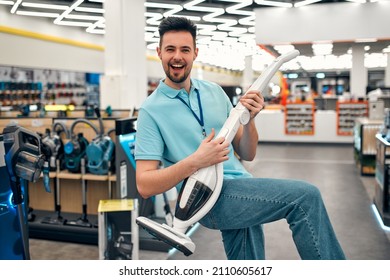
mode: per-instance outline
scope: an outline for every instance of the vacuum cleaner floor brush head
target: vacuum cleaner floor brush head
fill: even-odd
[[[164,224],[159,224],[154,221],[149,219],[145,217],[139,217],[136,219],[136,223],[157,239],[166,243],[170,245],[180,251],[184,253],[185,256],[188,256],[194,253],[195,249],[195,245],[188,236],[182,233],[177,231],[170,227]]]

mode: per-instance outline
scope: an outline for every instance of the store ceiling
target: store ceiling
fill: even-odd
[[[255,15],[253,9],[258,8],[268,8],[274,6],[287,5],[295,8],[311,0],[202,0],[188,1],[166,0],[145,0],[146,9],[145,18],[146,22],[145,39],[148,46],[153,49],[158,41],[157,26],[163,17],[170,15],[191,17],[199,27],[199,43],[209,46],[215,45],[223,45],[242,50],[247,54],[255,51]],[[104,34],[105,23],[104,18],[103,0],[22,0],[4,1],[0,0],[0,5],[4,5],[14,16],[33,16],[48,20],[56,24],[71,26],[68,28],[83,28],[87,32],[99,35]],[[363,43],[367,48],[367,53],[382,53],[384,48],[389,48],[390,40]],[[333,44],[332,54],[339,56],[347,53],[355,42],[338,42]],[[312,44],[297,44],[293,46],[300,51],[301,55],[313,56]],[[326,5],[330,3],[351,1],[358,2],[365,2],[366,0],[316,0],[316,4]],[[271,45],[266,45],[266,50],[278,56],[278,51]],[[367,0],[372,2],[377,0]]]

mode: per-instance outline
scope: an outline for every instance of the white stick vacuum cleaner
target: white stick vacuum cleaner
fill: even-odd
[[[215,165],[200,169],[192,175],[184,180],[181,190],[178,197],[175,214],[172,227],[165,224],[159,224],[145,217],[137,217],[136,222],[153,236],[181,251],[187,256],[191,255],[195,250],[195,245],[187,235],[185,234],[190,227],[206,215],[214,205],[218,198],[222,187],[223,179],[223,163],[219,163]],[[250,119],[250,112],[239,102],[236,107],[232,109],[229,116],[216,138],[224,137],[227,142],[231,143],[240,125],[244,125],[248,123]],[[299,55],[299,51],[295,50],[278,57],[268,66],[247,91],[257,90],[262,93],[282,64],[293,59]]]

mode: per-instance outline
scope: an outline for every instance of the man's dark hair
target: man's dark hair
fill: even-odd
[[[164,34],[169,31],[187,31],[192,35],[194,43],[194,47],[196,44],[196,38],[197,28],[195,24],[190,20],[184,17],[168,17],[164,19],[160,22],[159,28],[160,42],[160,46],[161,48],[162,39]]]

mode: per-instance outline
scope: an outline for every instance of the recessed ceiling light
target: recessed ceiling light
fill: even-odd
[[[325,73],[321,72],[316,74],[316,78],[320,79],[324,79],[325,77]]]
[[[362,38],[358,39],[355,39],[355,42],[358,43],[366,43],[375,42],[379,41],[375,38]]]
[[[277,7],[281,7],[292,8],[293,6],[293,4],[292,3],[280,2],[276,1],[262,0],[255,0],[255,1],[257,4],[270,6]]]
[[[304,0],[293,4],[296,8],[304,6],[315,3],[322,1],[320,0]]]
[[[283,54],[291,51],[295,49],[296,48],[292,45],[288,44],[284,45],[275,45],[274,48],[276,50],[281,54]]]

